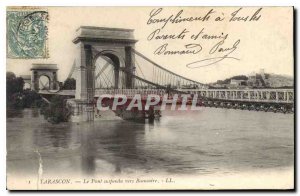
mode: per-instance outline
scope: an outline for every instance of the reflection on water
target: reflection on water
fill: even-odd
[[[92,176],[97,174],[114,173],[130,174],[143,173],[166,173],[189,174],[234,173],[246,170],[291,167],[293,163],[294,150],[293,135],[293,115],[246,111],[211,108],[204,108],[200,111],[179,112],[175,111],[164,111],[161,119],[150,123],[139,123],[128,121],[97,121],[90,123],[64,123],[57,125],[53,125],[45,121],[38,111],[33,109],[28,109],[21,111],[7,111],[7,169],[10,174],[35,174],[38,169],[38,158],[35,151],[38,150],[42,157],[44,174],[58,173],[82,174]]]

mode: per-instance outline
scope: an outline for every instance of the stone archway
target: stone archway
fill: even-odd
[[[48,75],[45,75],[43,74],[39,76],[38,81],[39,85],[38,89],[41,90],[50,90],[50,86],[51,82],[49,81],[51,81]]]
[[[94,74],[95,80],[95,89],[103,89],[111,87],[111,88],[116,89],[124,87],[124,85],[122,85],[124,75],[123,72],[121,72],[124,68],[125,63],[124,59],[119,59],[121,58],[119,54],[114,51],[109,50],[105,50],[96,54],[93,58],[93,65],[95,68]]]
[[[41,76],[46,76],[49,80],[49,90],[54,90],[58,88],[57,83],[57,73],[58,69],[56,64],[32,64],[32,68],[31,69],[32,73],[31,80],[31,89],[36,91],[40,90],[39,84],[39,80]]]
[[[76,30],[77,36],[73,41],[77,47],[78,54],[76,58],[76,64],[79,65],[77,78],[76,81],[76,94],[74,98],[84,100],[89,100],[93,98],[93,94],[95,89],[95,61],[97,61],[97,58],[102,55],[107,57],[116,63],[118,58],[119,63],[118,68],[120,69],[115,72],[116,73],[121,70],[125,73],[124,86],[127,88],[133,88],[134,80],[132,74],[135,68],[134,61],[134,54],[132,51],[137,41],[134,38],[132,29],[109,28],[101,27],[97,27],[83,26]]]

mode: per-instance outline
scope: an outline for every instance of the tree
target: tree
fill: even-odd
[[[67,90],[75,90],[76,88],[76,80],[73,78],[67,78],[63,84],[62,89]]]
[[[40,106],[42,103],[42,99],[40,95],[35,91],[27,89],[23,91],[22,102],[23,104],[23,108],[29,108],[36,107],[40,107]]]
[[[17,77],[15,75],[13,72],[6,72],[6,78],[7,80],[11,80]]]
[[[21,109],[25,108],[38,107],[42,104],[42,100],[40,96],[37,92],[28,89],[24,90],[23,91],[24,86],[24,82],[23,78],[19,77],[15,77],[17,76],[12,72],[7,72],[6,75],[6,81],[7,89],[6,87],[7,95],[7,107],[10,108]]]
[[[22,95],[24,84],[24,82],[22,78],[20,77],[16,77],[16,75],[12,72],[7,72],[6,75],[6,91],[7,107],[20,108],[22,107]]]
[[[19,77],[16,77],[14,73],[12,72],[7,72],[6,75],[6,87],[7,97],[9,101],[9,97],[16,93],[22,93],[23,91],[24,86],[24,82],[23,78]]]

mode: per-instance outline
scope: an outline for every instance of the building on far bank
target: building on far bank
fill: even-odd
[[[256,87],[260,88],[264,87],[268,87],[270,86],[268,80],[267,82],[268,77],[266,73],[265,75],[264,69],[261,69],[259,73],[254,73],[254,72],[249,75],[248,78],[247,85],[250,87]]]
[[[224,80],[217,80],[217,82],[209,84],[210,88],[221,89],[225,89],[229,88],[230,89],[257,88],[293,88],[294,84],[294,78],[290,76],[280,75],[279,74],[265,73],[264,69],[260,69],[259,73],[252,72],[252,73],[247,76],[243,75],[239,75],[228,78]]]
[[[232,88],[236,88],[243,87],[247,86],[247,80],[241,80],[235,79],[231,79],[230,82],[229,86],[227,87]]]

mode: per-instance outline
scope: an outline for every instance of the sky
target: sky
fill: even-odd
[[[163,23],[157,23],[147,24],[153,9],[157,11],[160,7],[48,7],[49,19],[48,45],[50,58],[46,59],[11,59],[7,58],[7,71],[12,71],[18,75],[31,74],[30,69],[33,63],[46,63],[57,64],[59,69],[57,78],[61,81],[65,80],[69,72],[76,57],[76,46],[72,41],[75,37],[75,32],[78,27],[83,26],[111,27],[116,28],[127,28],[134,29],[134,36],[138,41],[135,46],[136,50],[140,52],[161,66],[183,76],[203,83],[207,83],[237,75],[246,75],[264,69],[266,73],[271,73],[294,76],[293,61],[293,11],[291,7],[264,7],[257,16],[261,17],[256,21],[229,21],[235,11],[239,10],[239,7],[163,7],[161,12],[151,18],[154,19],[162,19],[167,18],[172,15],[174,16],[183,10],[179,17],[185,18],[194,17],[203,17],[213,8],[213,13],[208,21],[200,21],[173,23],[169,22],[162,29]],[[207,36],[216,35],[227,36],[223,43],[222,47],[227,48],[232,48],[234,44],[239,40],[235,50],[228,55],[235,58],[228,58],[214,64],[193,69],[188,68],[186,64],[210,58],[219,57],[228,54],[224,52],[208,54],[214,46],[223,39],[208,39],[200,36],[207,35]],[[183,50],[187,44],[197,50],[201,45],[202,50],[196,54],[174,55],[159,55],[154,53],[158,48],[167,43],[168,45],[168,50]],[[173,35],[178,36],[185,28],[188,32],[183,39],[178,39],[166,40],[156,39],[148,40],[149,35],[159,28],[160,35]],[[252,16],[260,7],[249,7],[240,9],[235,18],[240,17]],[[190,37],[199,33],[203,29],[198,39],[195,40]],[[216,22],[215,20],[217,16],[222,16],[225,20]]]

